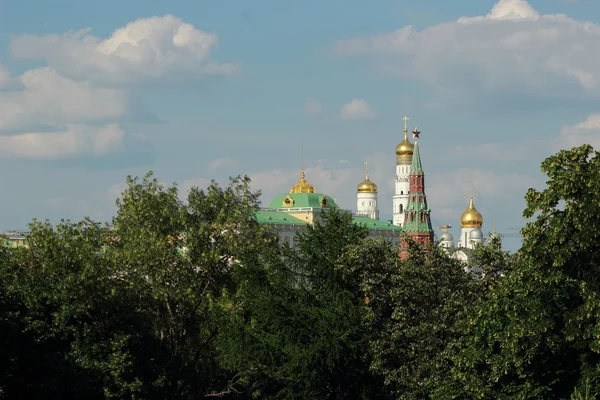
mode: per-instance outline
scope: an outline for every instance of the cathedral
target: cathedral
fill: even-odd
[[[395,181],[393,199],[393,219],[389,221],[379,220],[378,197],[378,186],[370,180],[367,166],[364,180],[357,186],[356,209],[352,214],[354,223],[367,227],[371,237],[383,237],[399,248],[400,257],[406,257],[408,244],[403,238],[403,233],[421,245],[428,246],[436,241],[431,221],[431,210],[428,206],[425,191],[425,176],[419,149],[419,132],[416,128],[412,133],[414,143],[409,140],[407,125],[408,118],[404,116],[404,138],[396,147]],[[307,180],[302,168],[299,181],[288,192],[274,198],[269,205],[258,212],[257,219],[259,223],[268,225],[278,232],[280,239],[293,246],[295,233],[313,222],[322,210],[338,206],[329,195],[319,192]],[[461,228],[461,235],[457,243],[449,231],[450,225],[442,226],[438,244],[451,256],[467,263],[472,249],[485,241],[482,231],[483,217],[475,207],[473,197],[460,218]]]

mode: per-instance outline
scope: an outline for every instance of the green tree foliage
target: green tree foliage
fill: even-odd
[[[213,183],[207,191],[192,189],[186,204],[180,202],[175,185],[165,189],[150,174],[141,181],[128,177],[128,187],[117,204],[118,212],[110,228],[87,220],[75,224],[64,220],[55,229],[45,222],[31,225],[28,249],[12,250],[2,256],[2,315],[0,322],[10,334],[3,341],[5,347],[16,348],[14,356],[4,364],[0,393],[9,398],[96,398],[194,399],[226,386],[230,375],[216,364],[215,343],[223,315],[222,302],[231,288],[230,261],[246,251],[256,250],[261,237],[254,215],[258,205],[258,194],[249,191],[248,178],[235,178],[225,190]]]
[[[526,196],[527,206],[524,212],[524,218],[536,218],[523,229],[524,244],[510,272],[494,287],[489,296],[463,324],[465,334],[455,360],[454,379],[467,392],[452,398],[501,399],[567,399],[574,389],[588,383],[598,388],[598,311],[600,307],[598,300],[598,263],[600,259],[600,208],[596,199],[600,189],[600,156],[586,145],[569,151],[562,151],[542,162],[542,170],[548,177],[547,188],[541,192],[530,188]]]
[[[369,373],[364,353],[367,345],[361,311],[364,301],[345,278],[337,263],[346,248],[358,245],[367,237],[367,230],[352,223],[352,216],[344,211],[331,210],[323,213],[314,225],[296,235],[294,249],[284,246],[254,259],[243,259],[244,267],[235,273],[239,288],[235,299],[240,308],[232,313],[229,332],[223,343],[226,364],[239,371],[253,397],[264,399],[359,399],[380,398],[378,381]]]
[[[234,177],[225,188],[213,182],[206,190],[192,189],[184,202],[175,186],[164,187],[150,174],[141,179],[127,177],[127,188],[117,202],[117,213],[109,226],[90,221],[32,224],[27,248],[0,248],[0,399],[196,399],[200,398],[259,399],[565,399],[594,398],[600,390],[600,201],[600,155],[587,145],[550,156],[541,166],[548,179],[546,190],[527,192],[523,249],[513,255],[501,250],[501,238],[491,236],[487,244],[472,249],[469,269],[437,247],[423,249],[410,242],[410,258],[399,260],[398,249],[382,238],[368,238],[368,229],[353,223],[351,214],[335,209],[322,213],[313,225],[298,230],[293,248],[277,241],[277,231],[257,224],[258,194],[250,191],[248,178]]]
[[[432,390],[449,371],[449,360],[448,347],[461,333],[455,330],[456,323],[462,316],[466,306],[472,303],[474,290],[473,281],[466,272],[462,263],[449,258],[443,249],[436,247],[424,249],[410,242],[410,257],[403,261],[399,260],[397,251],[390,243],[380,239],[372,239],[348,250],[343,260],[349,272],[361,275],[353,280],[360,283],[360,288],[366,301],[364,318],[368,331],[368,351],[371,362],[371,370],[383,379],[388,391],[397,399],[427,399]]]

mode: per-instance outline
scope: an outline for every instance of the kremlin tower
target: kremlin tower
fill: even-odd
[[[379,219],[379,213],[377,205],[377,185],[370,180],[368,174],[368,162],[365,162],[366,170],[366,175],[365,180],[358,185],[357,190],[357,215],[364,216],[377,220]]]
[[[405,233],[417,243],[422,246],[427,247],[433,243],[433,230],[430,217],[431,210],[428,207],[425,192],[424,172],[423,172],[418,145],[418,140],[420,132],[415,128],[413,132],[415,140],[412,162],[410,167],[408,203],[404,211],[404,220],[403,229]],[[402,242],[402,257],[407,257],[406,251],[408,244],[404,239]]]
[[[410,186],[409,179],[413,157],[414,149],[415,146],[409,141],[408,136],[407,125],[408,117],[404,117],[404,139],[396,148],[396,168],[395,189],[393,199],[393,224],[397,226],[403,226],[405,219],[405,210],[408,204]]]

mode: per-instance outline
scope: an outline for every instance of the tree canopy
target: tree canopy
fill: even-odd
[[[224,188],[213,181],[207,189],[192,188],[183,201],[176,185],[162,186],[151,173],[140,179],[128,177],[113,220],[107,224],[91,221],[32,222],[26,246],[0,250],[0,399],[188,399],[211,398],[252,399],[570,399],[591,398],[600,391],[600,201],[600,155],[590,146],[583,146],[549,156],[541,165],[548,178],[545,189],[527,191],[522,249],[513,254],[501,250],[501,237],[494,236],[471,252],[470,267],[452,258],[439,246],[424,248],[410,242],[410,256],[402,261],[394,245],[383,238],[374,238],[345,211],[334,209],[321,213],[313,224],[298,230],[292,247],[279,239],[277,230],[257,223],[260,193],[251,190],[248,177],[233,177]]]

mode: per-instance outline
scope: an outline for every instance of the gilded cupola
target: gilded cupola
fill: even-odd
[[[461,227],[466,228],[481,228],[483,223],[483,218],[481,213],[475,208],[473,198],[471,196],[469,205],[467,209],[463,213],[460,220],[461,224]]]
[[[295,193],[316,193],[313,185],[312,185],[306,181],[305,176],[304,170],[302,168],[300,175],[300,179],[298,183],[297,183],[291,188],[290,193],[294,194]]]
[[[412,161],[412,158],[414,150],[414,144],[409,141],[408,136],[407,122],[409,118],[404,116],[404,138],[402,142],[398,144],[395,151],[396,151],[397,165],[410,165]]]
[[[365,174],[366,174],[365,179],[364,181],[359,184],[357,188],[357,192],[362,193],[376,193],[377,191],[377,186],[374,182],[370,181],[368,174],[368,162],[365,162],[366,169]]]

